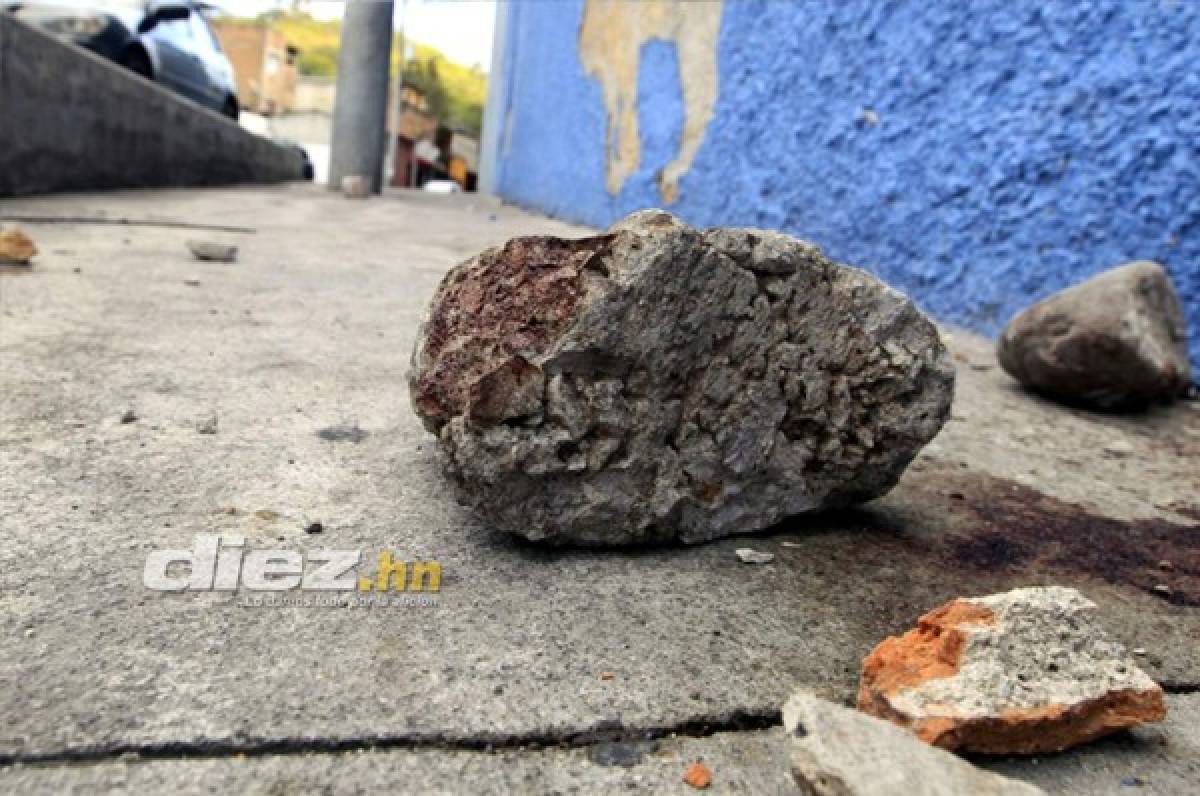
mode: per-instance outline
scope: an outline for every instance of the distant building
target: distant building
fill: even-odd
[[[452,179],[467,191],[475,191],[478,167],[478,141],[464,133],[440,125],[429,109],[426,97],[420,89],[410,85],[401,85],[399,101],[393,108],[389,120],[389,127],[396,139],[391,185],[399,187],[419,187],[430,179]]]
[[[219,19],[213,21],[213,27],[225,52],[233,66],[237,79],[239,103],[244,110],[271,116],[291,110],[295,99],[298,74],[296,63],[297,49],[288,44],[283,34],[265,22]]]
[[[290,110],[299,113],[304,112],[319,113],[332,116],[336,95],[336,78],[307,75],[300,75],[296,81],[293,101]]]

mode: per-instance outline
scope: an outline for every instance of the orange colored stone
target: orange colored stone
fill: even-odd
[[[26,265],[37,253],[37,248],[31,239],[19,229],[0,230],[0,263]]]
[[[890,637],[877,646],[864,661],[859,696],[859,710],[880,715],[869,709],[873,694],[892,694],[902,688],[911,687],[927,680],[953,676],[958,670],[967,635],[958,627],[965,624],[990,624],[995,620],[989,608],[961,600],[955,600],[919,618],[917,628],[899,637]]]
[[[690,764],[684,772],[683,779],[690,786],[697,789],[705,789],[709,787],[712,781],[712,775],[710,770],[702,763],[697,761]]]
[[[907,728],[922,741],[941,748],[987,754],[1030,754],[1060,751],[1128,727],[1165,719],[1166,709],[1162,690],[1142,675],[1146,687],[1117,688],[1071,704],[1048,703],[1027,708],[998,707],[989,715],[961,715],[955,702],[945,703],[939,699],[916,709],[909,692],[930,681],[956,677],[959,673],[971,633],[1003,633],[1006,626],[987,605],[956,599],[920,618],[916,628],[902,635],[885,639],[864,660],[858,696],[858,710]],[[972,655],[984,653],[973,647]]]

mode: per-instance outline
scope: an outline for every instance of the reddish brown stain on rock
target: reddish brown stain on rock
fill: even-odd
[[[490,390],[510,386],[521,401],[528,398],[526,387],[537,380],[521,362],[529,366],[529,358],[546,351],[569,325],[584,291],[582,275],[594,258],[604,255],[612,236],[600,236],[578,240],[537,237],[516,238],[449,273],[436,292],[426,326],[424,357],[432,366],[423,368],[413,390],[416,405],[424,416],[439,426],[455,416],[466,414],[471,403],[478,408],[474,420],[485,422],[503,419],[510,411],[504,406],[507,395],[489,395]]]

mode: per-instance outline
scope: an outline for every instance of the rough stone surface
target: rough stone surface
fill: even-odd
[[[19,227],[9,229],[0,229],[0,263],[26,265],[37,253],[37,248],[31,239]]]
[[[230,263],[236,261],[238,249],[236,245],[207,241],[188,241],[187,245],[193,256],[199,260]]]
[[[1166,271],[1154,262],[1136,262],[1117,267],[1035,304],[1012,319],[998,341],[997,354],[1004,369],[1023,384],[1052,397],[1106,409],[1134,407],[1157,401],[1169,401],[1181,395],[1191,384],[1186,329],[1182,308]]]
[[[1110,639],[1099,624],[1095,605],[1073,588],[1046,587],[1019,589],[989,597],[956,599],[920,618],[917,629],[884,641],[865,659],[857,705],[862,710],[905,726],[926,742],[944,748],[991,754],[1056,752],[1119,730],[1166,718],[1163,690],[1133,662],[1122,645]]]
[[[671,540],[693,542],[764,528],[790,515],[860,502],[886,494],[921,447],[937,433],[948,414],[955,374],[934,326],[904,297],[861,271],[829,262],[814,246],[776,233],[731,229],[695,230],[662,211],[642,211],[594,238],[519,238],[465,262],[445,276],[416,339],[409,378],[412,403],[428,429],[437,435],[459,494],[493,527],[535,539],[588,544],[618,544]]]
[[[799,691],[783,707],[784,728],[790,740],[790,764],[792,776],[803,792],[823,796],[891,796],[900,792],[911,796],[957,796],[964,794],[1031,796],[1045,793],[1040,788],[980,769],[948,752],[921,744],[908,733],[894,725],[821,699],[806,691]]]

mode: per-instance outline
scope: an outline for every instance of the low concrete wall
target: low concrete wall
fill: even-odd
[[[27,26],[0,11],[0,196],[83,190],[210,185],[302,179],[303,168],[301,154],[246,131],[233,122],[90,53]]]

